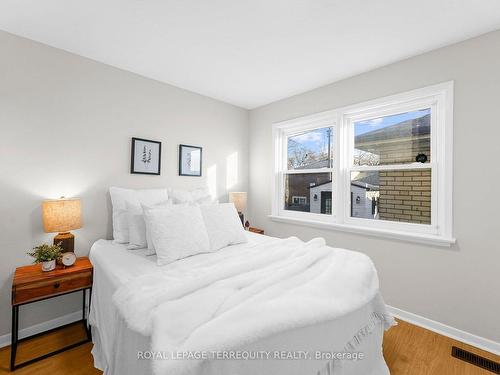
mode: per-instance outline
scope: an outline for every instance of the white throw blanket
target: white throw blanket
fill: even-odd
[[[365,254],[327,247],[323,239],[318,238],[305,243],[293,237],[286,239],[276,239],[237,251],[223,251],[189,261],[189,267],[182,267],[182,262],[174,267],[160,267],[157,273],[140,276],[119,288],[112,299],[131,329],[152,337],[152,350],[164,353],[229,350],[276,333],[334,319],[357,309],[370,301],[377,294],[379,286],[376,271],[370,259]],[[193,374],[200,361],[192,360],[155,360],[153,367],[156,375]]]

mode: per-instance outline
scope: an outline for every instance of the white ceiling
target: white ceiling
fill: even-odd
[[[296,94],[414,55],[500,28],[500,0],[174,0],[0,0],[0,29],[161,81],[246,108],[254,108]]]

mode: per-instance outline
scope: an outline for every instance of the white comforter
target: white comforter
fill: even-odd
[[[378,292],[378,278],[371,260],[361,253],[327,247],[321,238],[305,243],[293,237],[286,239],[277,239],[250,247],[238,252],[215,253],[196,262],[189,262],[189,268],[159,268],[157,272],[138,277],[123,285],[114,295],[114,303],[131,328],[145,335],[152,335],[152,351],[168,354],[176,352],[209,352],[230,349],[284,330],[305,326],[334,319],[358,308],[370,301]],[[200,360],[156,360],[154,364],[155,374],[190,374],[195,372]]]

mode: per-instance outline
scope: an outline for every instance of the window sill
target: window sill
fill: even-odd
[[[456,239],[451,237],[445,237],[426,234],[395,231],[385,229],[361,227],[352,225],[333,223],[329,223],[312,220],[307,220],[280,216],[272,215],[267,216],[272,220],[278,222],[288,223],[324,229],[334,230],[352,233],[367,235],[376,237],[393,239],[410,242],[421,243],[429,245],[445,247],[449,247],[456,242]]]

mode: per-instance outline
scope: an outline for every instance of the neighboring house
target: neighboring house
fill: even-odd
[[[325,183],[331,182],[331,178],[330,173],[295,174],[288,175],[288,180],[287,189],[285,193],[285,209],[290,210],[308,212],[312,212],[311,209],[310,187],[321,185]],[[314,161],[304,166],[297,168],[298,169],[316,169],[323,168],[328,166],[328,160],[322,160],[320,161]],[[329,190],[331,196],[331,185]]]
[[[307,212],[316,213],[331,214],[332,210],[332,183],[329,173],[314,173],[312,174],[306,174],[290,175],[289,189],[287,192],[287,202],[286,209]],[[354,217],[373,218],[377,216],[378,183],[378,178],[370,174],[366,175],[361,173],[351,185],[352,205],[352,213]],[[302,169],[322,168],[328,166],[328,160],[313,162]]]
[[[379,193],[378,184],[375,185],[364,182],[372,176],[369,175],[364,178],[359,179],[351,183],[351,213],[353,217],[368,218],[374,218],[378,215],[377,205]],[[309,187],[309,212],[316,213],[331,214],[332,206],[332,181],[328,181],[323,183]]]
[[[360,172],[351,183],[351,216],[356,218],[379,219],[379,214],[378,206],[379,204],[379,179],[377,173],[372,173]]]
[[[331,214],[332,210],[332,180],[316,185],[309,187],[309,191],[310,213],[322,213]]]
[[[375,211],[376,205],[373,204],[372,199],[367,197],[367,190],[364,186],[360,186],[355,183],[351,183],[351,216],[358,218],[374,218]]]

